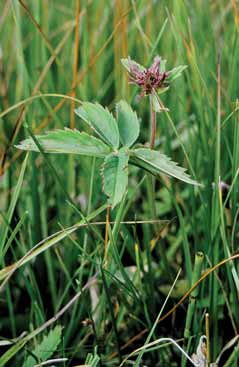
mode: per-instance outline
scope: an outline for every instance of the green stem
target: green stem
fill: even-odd
[[[199,287],[196,287],[192,292],[190,296],[188,309],[187,311],[186,322],[184,332],[184,339],[185,347],[187,343],[187,353],[190,346],[190,336],[193,335],[191,328],[192,323],[195,312],[196,302],[198,295],[199,291]],[[195,256],[194,271],[193,269],[192,279],[192,283],[191,285],[196,283],[196,281],[200,278],[202,266],[203,265],[204,255],[202,252],[197,252]],[[185,366],[186,360],[184,356],[182,358],[182,366]]]
[[[155,202],[156,204],[155,195],[155,178],[151,176],[153,175],[148,174],[147,177],[147,187],[148,197],[150,208],[150,212],[152,219],[156,219],[156,212],[157,214]],[[150,140],[150,149],[154,149],[156,136],[156,129],[157,117],[155,109],[154,111],[153,101],[153,97],[154,96],[150,95],[150,121],[151,125]],[[165,251],[161,246],[159,251],[164,269],[164,270],[168,269],[168,263]],[[159,227],[156,223],[154,227],[155,232],[156,236],[159,230]]]
[[[151,174],[147,175],[147,183],[146,181],[149,202],[150,208],[150,213],[153,219],[157,218],[156,217],[155,197],[155,182],[151,175],[149,175]],[[154,149],[156,133],[156,113],[153,107],[153,99],[151,94],[150,96],[150,149]]]
[[[154,149],[155,144],[156,132],[156,120],[157,120],[156,116],[156,112],[153,107],[153,100],[151,94],[150,97],[150,113],[151,127],[150,144],[150,149]]]
[[[112,327],[113,329],[115,334],[116,346],[118,354],[119,362],[120,364],[122,361],[122,359],[120,345],[120,339],[117,327],[117,325],[114,313],[113,306],[111,299],[110,288],[109,288],[105,277],[104,270],[105,269],[101,268],[101,271],[103,286],[105,293],[107,302],[108,302],[110,317],[111,315]]]

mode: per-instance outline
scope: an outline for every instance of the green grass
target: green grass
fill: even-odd
[[[193,1],[95,0],[70,1],[6,0],[2,5],[0,20],[1,47],[0,70],[0,154],[1,160],[0,195],[0,255],[1,261],[0,284],[0,366],[28,366],[29,359],[35,366],[45,359],[60,358],[62,366],[117,366],[128,357],[123,366],[182,366],[191,365],[171,343],[163,342],[163,338],[173,338],[191,356],[196,350],[200,337],[206,333],[205,314],[209,314],[210,361],[214,362],[225,345],[239,333],[239,295],[238,257],[226,262],[212,271],[208,270],[238,252],[239,234],[239,120],[238,107],[239,30],[238,1]],[[141,118],[140,143],[149,141],[149,99],[137,100],[138,88],[127,83],[127,75],[119,59],[129,56],[148,67],[157,53],[167,60],[167,70],[181,64],[189,66],[161,98],[170,112],[157,114],[156,149],[173,158],[204,186],[197,188],[162,175],[156,182],[154,196],[149,196],[152,182],[136,167],[131,168],[128,193],[119,205],[107,215],[107,198],[101,191],[100,159],[75,156],[30,153],[28,157],[13,146],[23,138],[66,126],[92,133],[85,123],[71,113],[82,101],[99,102],[113,112],[116,101],[125,98]],[[238,339],[224,354],[219,365],[237,367],[239,358]],[[209,271],[190,296],[187,291],[201,275]],[[176,305],[185,294],[187,298],[161,322],[162,317]],[[46,338],[52,339],[52,351],[44,351]],[[205,254],[199,265],[198,252]],[[78,21],[79,43],[75,34]],[[221,182],[230,185],[221,190]],[[3,340],[14,344],[3,345]]]

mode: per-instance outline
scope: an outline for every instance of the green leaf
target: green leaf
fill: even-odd
[[[123,145],[129,147],[133,144],[138,137],[139,133],[139,122],[136,114],[132,109],[129,104],[125,101],[121,100],[120,102],[116,104],[116,108],[118,121],[118,126],[120,135],[120,139]]]
[[[166,66],[167,60],[163,59],[161,59],[160,62],[160,72],[162,73],[166,71]]]
[[[171,82],[180,76],[181,76],[182,72],[187,68],[187,65],[181,65],[179,66],[174,68],[168,72],[170,74],[167,77],[167,81],[170,82]]]
[[[86,358],[84,366],[91,367],[98,367],[100,363],[100,358],[97,353],[97,349],[95,348],[94,354],[92,353],[88,353]]]
[[[136,62],[129,57],[127,58],[122,58],[121,61],[122,64],[129,73],[131,72],[131,68],[134,67],[138,68],[139,71],[144,71],[147,69],[140,64]]]
[[[0,270],[0,280],[4,280],[9,276],[15,271],[30,261],[60,242],[62,240],[66,238],[80,228],[100,214],[108,207],[106,203],[99,208],[95,210],[80,221],[76,223],[72,226],[59,231],[53,234],[41,241],[32,248],[22,257],[14,263],[5,267]],[[13,355],[9,349],[6,353],[12,357]],[[0,367],[1,367],[1,362],[2,358],[0,356]],[[16,347],[17,344],[13,345]],[[4,354],[2,357],[6,356]]]
[[[149,149],[142,148],[131,151],[131,155],[130,162],[131,163],[144,169],[148,171],[155,176],[157,176],[161,173],[174,177],[184,182],[194,185],[200,185],[199,183],[190,178],[190,176],[186,173],[184,168],[180,167],[167,156],[156,151]]]
[[[110,152],[110,148],[100,140],[83,132],[82,133],[77,130],[66,129],[64,130],[58,130],[42,135],[36,136],[36,138],[39,142],[45,152],[50,153],[67,153],[85,155],[89,156],[104,157]],[[18,145],[16,147],[20,149],[25,150],[35,151],[39,152],[39,150],[32,138],[30,138],[23,141]]]
[[[9,230],[10,224],[13,217],[14,213],[21,189],[27,164],[28,157],[28,153],[23,162],[14,191],[13,191],[11,196],[11,200],[5,219],[7,220],[3,222],[1,227],[0,230],[0,260],[1,266],[6,250],[7,252],[7,245],[8,241],[7,241]]]
[[[117,152],[111,154],[106,157],[104,162],[102,171],[103,175],[103,189],[106,195],[109,196],[112,207],[113,208],[121,201],[124,194],[127,188],[128,182],[128,164],[129,154],[126,149],[123,148]]]
[[[34,367],[39,362],[43,362],[53,355],[54,352],[56,351],[57,347],[61,341],[61,334],[62,330],[61,326],[57,325],[56,327],[49,332],[47,336],[44,337],[41,343],[37,345],[35,349],[31,353],[37,358],[35,358],[31,355],[27,358],[23,365],[23,367]]]
[[[119,133],[117,124],[115,119],[112,115],[107,108],[103,108],[100,104],[96,103],[84,102],[81,107],[77,108],[74,112],[85,121],[92,128],[93,128],[98,135],[100,137],[109,145],[117,149],[119,146]]]
[[[172,291],[170,297],[178,299],[182,297],[190,287],[187,279],[179,279],[175,285],[174,289]],[[163,294],[166,297],[169,293],[172,286],[171,284],[164,284],[160,286],[159,285],[159,289]]]

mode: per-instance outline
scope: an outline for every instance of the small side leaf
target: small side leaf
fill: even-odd
[[[180,167],[167,156],[156,151],[149,149],[142,148],[131,151],[131,155],[130,162],[131,163],[144,169],[149,172],[155,176],[157,176],[161,173],[174,177],[184,182],[194,185],[201,185],[194,180],[186,173],[184,168]]]
[[[92,128],[93,128],[100,138],[101,138],[109,145],[117,149],[119,146],[119,133],[117,124],[115,119],[112,115],[107,108],[103,108],[100,104],[96,103],[84,102],[81,107],[77,108],[74,112],[80,117]]]
[[[123,148],[116,153],[112,153],[106,157],[104,162],[102,171],[103,177],[103,189],[106,194],[109,198],[113,209],[121,200],[127,188],[128,182],[128,163],[129,155],[126,149]]]
[[[100,140],[94,137],[83,132],[82,133],[77,130],[66,129],[64,130],[58,130],[42,135],[36,136],[36,138],[39,142],[43,149],[47,153],[59,153],[76,154],[92,156],[99,157],[104,157],[110,152],[110,148],[104,143]],[[39,150],[32,138],[30,138],[23,141],[18,145],[16,147],[22,150],[33,151],[39,152]]]
[[[57,325],[54,329],[49,332],[47,336],[44,337],[41,343],[37,345],[35,349],[31,353],[37,358],[35,358],[31,355],[27,358],[23,365],[23,367],[34,367],[39,362],[43,362],[45,361],[53,355],[57,348],[61,340],[61,333],[62,329],[61,326]]]
[[[159,94],[158,92],[154,92],[150,97],[152,100],[153,109],[154,111],[159,113],[162,112],[169,111],[169,109],[163,106],[159,98],[158,94]],[[165,88],[162,89],[160,94],[166,91],[169,87],[167,87]]]
[[[139,122],[136,114],[132,109],[129,104],[125,101],[121,100],[120,102],[116,104],[116,108],[118,121],[118,126],[120,135],[120,139],[123,145],[129,147],[135,142],[138,137],[139,133]]]
[[[179,66],[174,68],[168,72],[170,74],[167,77],[167,81],[170,82],[171,82],[180,76],[181,76],[182,72],[187,68],[187,65],[181,65]]]

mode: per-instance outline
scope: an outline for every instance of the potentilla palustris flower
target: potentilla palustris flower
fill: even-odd
[[[151,95],[155,95],[160,94],[164,92],[168,89],[171,82],[175,79],[180,76],[182,72],[186,67],[185,65],[181,65],[168,71],[165,71],[166,60],[162,60],[160,56],[156,56],[153,61],[152,65],[148,68],[146,68],[136,62],[129,57],[126,59],[121,59],[122,64],[127,70],[129,74],[129,83],[138,85],[141,89],[141,96]]]
[[[129,82],[137,85],[141,87],[141,96],[152,94],[159,89],[164,89],[168,86],[167,79],[169,73],[165,71],[161,72],[160,69],[161,58],[157,55],[154,59],[153,64],[147,69],[143,68],[138,64],[133,61],[128,57],[129,73]]]

